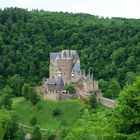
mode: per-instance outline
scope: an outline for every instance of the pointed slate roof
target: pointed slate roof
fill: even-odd
[[[57,76],[56,78],[51,79],[47,79],[47,83],[50,84],[64,84],[64,82],[61,76]]]
[[[55,79],[56,84],[64,84],[64,82],[61,76],[57,76]]]
[[[72,69],[72,72],[80,72],[81,70],[80,71],[80,66],[77,64],[75,64]]]
[[[54,52],[56,53],[50,53],[50,59],[54,59],[53,60],[61,58],[60,57],[60,53]]]

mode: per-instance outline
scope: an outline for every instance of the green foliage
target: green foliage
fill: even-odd
[[[90,140],[94,140],[92,139],[98,140],[102,139],[107,135],[114,133],[114,129],[109,122],[110,122],[111,116],[111,110],[110,110],[106,108],[101,106],[97,106],[97,113],[90,113],[88,109],[86,109],[85,108],[84,113],[80,119],[79,119],[77,124],[76,127],[75,127],[70,130],[69,131],[66,136],[66,140],[75,140],[79,139]],[[107,117],[110,115],[110,118]]]
[[[72,84],[70,84],[66,86],[66,91],[67,89],[68,93],[73,94],[76,92],[75,86]]]
[[[13,94],[16,96],[21,96],[21,88],[24,82],[24,80],[19,74],[15,74],[15,75],[11,77],[8,79],[8,83],[13,90]]]
[[[1,30],[0,37],[0,82],[3,84],[0,84],[0,88],[3,88],[7,83],[12,87],[14,91],[14,95],[19,96],[21,95],[21,89],[23,82],[27,83],[31,83],[35,84],[41,81],[43,78],[48,76],[49,66],[49,56],[50,52],[59,51],[63,49],[76,49],[80,55],[81,63],[81,67],[85,69],[87,73],[89,68],[90,68],[91,73],[94,73],[94,79],[102,79],[106,81],[113,78],[117,79],[121,87],[125,86],[127,72],[134,72],[136,76],[140,71],[140,64],[139,66],[140,58],[140,19],[104,18],[100,18],[96,16],[87,14],[80,14],[49,12],[35,10],[31,11],[28,11],[24,9],[16,8],[6,8],[0,11],[0,32]]]
[[[139,131],[139,102],[140,104],[139,95],[140,82],[138,79],[134,85],[135,78],[140,72],[140,19],[102,18],[87,14],[80,14],[49,12],[33,10],[34,11],[28,11],[24,9],[16,8],[6,8],[0,11],[0,80],[0,106],[11,109],[11,96],[21,96],[22,92],[24,97],[31,101],[17,102],[14,107],[14,108],[18,113],[24,123],[29,125],[33,115],[37,114],[37,118],[42,126],[54,128],[58,128],[63,119],[68,119],[70,124],[78,118],[82,107],[73,102],[68,104],[64,102],[62,104],[41,102],[42,106],[39,110],[29,102],[36,105],[39,99],[34,89],[29,85],[22,85],[28,83],[35,84],[43,80],[43,78],[48,76],[49,58],[50,51],[51,52],[59,51],[63,49],[76,49],[80,55],[81,64],[81,68],[84,68],[88,73],[89,67],[94,76],[95,79],[100,79],[99,84],[103,93],[107,97],[116,99],[119,96],[117,108],[114,110],[115,114],[112,119],[112,112],[104,111],[91,113],[86,110],[79,121],[80,124],[67,133],[66,139],[100,139],[128,139],[138,139],[140,136]],[[16,130],[14,119],[7,111],[0,110],[0,139],[17,139],[14,137]],[[61,106],[62,115],[57,116],[61,120],[56,120],[56,117],[52,118],[52,113],[56,106]],[[129,85],[133,84],[132,86],[128,86],[119,94],[120,89],[127,83]],[[13,91],[6,88],[6,85],[9,85]],[[115,122],[116,130],[113,125]]]
[[[95,113],[87,109],[84,112],[84,113],[79,121],[79,123],[73,129],[69,130],[66,136],[66,139],[69,140],[74,139],[72,140],[80,139],[91,140],[93,139],[98,140],[102,139],[109,140],[138,140],[140,136],[140,120],[139,122],[140,114],[140,77],[138,77],[136,81],[133,85],[127,85],[119,95],[118,101],[116,102],[118,103],[116,108],[112,110],[110,109],[100,108],[97,104],[97,108]]]
[[[118,133],[114,133],[113,135],[108,134],[104,136],[104,139],[107,140],[128,140],[128,136],[125,134]]]
[[[40,128],[37,126],[36,126],[33,131],[31,140],[41,140],[41,135]]]
[[[94,93],[93,92],[89,99],[89,103],[92,108],[95,108],[97,104],[96,101],[96,94]]]
[[[35,105],[40,101],[40,97],[39,96],[33,87],[32,87],[28,84],[24,84],[22,88],[22,93],[24,97],[28,100],[34,105]]]
[[[47,140],[55,140],[56,139],[56,135],[54,134],[50,134]]]
[[[104,94],[105,97],[113,99],[112,98],[114,99],[118,97],[120,90],[121,89],[119,84],[117,80],[113,78],[114,79],[111,79],[108,83],[108,87]]]
[[[38,121],[36,117],[34,116],[33,116],[30,121],[30,124],[33,126],[39,123],[38,122]]]
[[[20,128],[16,133],[16,140],[25,140],[25,133],[23,129],[24,128]]]
[[[7,140],[11,139],[12,140],[16,138],[16,133],[18,129],[18,120],[16,114],[13,112],[11,112],[7,110],[2,109],[1,111],[0,109],[0,139],[3,140]]]
[[[140,76],[139,76],[136,81],[133,85],[130,85],[126,86],[120,94],[119,98],[118,99],[118,106],[116,107],[115,118],[116,118],[115,122],[117,131],[123,133],[127,134],[131,134],[136,132],[140,132],[140,120],[139,122],[140,114]]]
[[[12,105],[12,100],[11,99],[13,90],[8,86],[5,87],[5,89],[4,87],[0,93],[1,97],[0,95],[0,108],[2,108],[11,109]]]
[[[68,124],[67,120],[63,120],[60,125],[60,127],[64,127],[68,126]]]
[[[28,125],[30,125],[30,122],[34,115],[37,118],[40,128],[43,128],[56,130],[60,127],[63,120],[67,120],[68,125],[72,126],[71,125],[76,122],[74,121],[77,120],[80,116],[80,110],[84,108],[83,104],[82,104],[78,101],[73,100],[71,101],[51,101],[42,100],[36,105],[40,104],[42,106],[40,110],[35,106],[34,106],[29,102],[31,101],[24,100],[26,99],[20,97],[20,98],[16,99],[18,98],[13,99],[13,103],[14,107],[13,108],[15,112],[17,112],[18,115],[19,113],[19,117],[23,124]],[[61,115],[56,116],[58,117],[53,117],[53,110],[56,108],[60,108],[61,111]]]
[[[99,86],[101,90],[102,94],[103,92],[104,94],[107,89],[108,85],[107,81],[106,81],[102,79],[100,79],[99,82]]]
[[[40,101],[40,98],[36,91],[34,91],[30,93],[30,98],[29,99],[32,104],[35,105]]]
[[[61,114],[61,112],[60,108],[56,107],[53,111],[53,116],[57,116]]]
[[[126,84],[133,84],[135,82],[136,78],[136,77],[134,72],[127,72],[126,75],[126,79],[125,77]]]
[[[0,96],[5,95],[3,94],[7,94],[11,96],[12,98],[12,92],[13,92],[12,88],[9,87],[11,86],[6,85],[0,92]]]
[[[32,88],[30,85],[30,84],[24,84],[21,90],[22,90],[22,94],[28,101],[30,97],[30,93]]]

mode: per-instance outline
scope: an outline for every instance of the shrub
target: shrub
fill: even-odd
[[[60,127],[64,127],[68,126],[68,122],[65,120],[63,120],[60,125]]]
[[[42,135],[41,137],[41,135],[40,128],[37,126],[36,126],[33,131],[31,140],[41,140]]]
[[[89,100],[90,106],[93,108],[97,107],[96,106],[96,96],[94,92],[90,97]]]
[[[34,116],[33,116],[30,122],[31,125],[33,126],[39,123],[38,122],[38,121],[36,117]]]
[[[42,105],[41,102],[37,103],[36,106],[37,110],[41,110],[42,109]]]
[[[55,108],[53,111],[53,116],[57,116],[61,114],[61,112],[60,108]]]
[[[30,102],[34,105],[35,105],[40,101],[40,97],[39,96],[36,92],[32,92],[30,95]]]
[[[74,85],[70,84],[66,86],[66,90],[71,94],[75,93],[76,92],[75,87]]]
[[[47,140],[56,140],[56,135],[55,134],[51,134],[51,136],[50,134]]]

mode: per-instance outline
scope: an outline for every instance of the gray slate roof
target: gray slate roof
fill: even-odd
[[[77,64],[75,64],[72,69],[73,72],[80,72],[81,70],[80,71],[80,66]]]
[[[47,79],[47,83],[50,84],[64,84],[64,82],[61,76],[57,76],[56,78],[51,79]]]
[[[76,50],[69,50],[71,51],[67,50],[64,50],[61,52],[60,53],[58,52],[50,53],[50,59],[53,60],[60,59],[62,54],[62,52],[63,52],[65,58],[70,58],[70,57],[75,60],[78,60],[79,58],[79,56]]]
[[[60,58],[60,53],[56,52],[54,53],[50,53],[50,59],[56,60],[54,59]]]
[[[71,50],[71,55],[74,60],[78,60],[79,59],[79,55],[78,55],[77,51],[73,50]]]

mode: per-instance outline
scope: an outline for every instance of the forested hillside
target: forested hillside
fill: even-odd
[[[14,95],[20,96],[21,92],[20,91],[23,83],[28,83],[37,84],[42,81],[43,78],[48,76],[49,58],[49,53],[55,51],[59,51],[63,49],[76,49],[80,55],[81,63],[81,67],[86,69],[87,74],[89,70],[94,74],[94,78],[100,80],[102,92],[106,93],[105,95],[112,98],[116,98],[120,89],[127,83],[133,83],[135,80],[135,76],[140,73],[140,19],[104,18],[99,17],[92,15],[79,13],[79,14],[68,13],[58,12],[49,12],[33,10],[34,11],[28,11],[24,9],[14,8],[8,8],[0,11],[0,88],[2,88],[8,84],[14,91]],[[116,88],[118,91],[112,91]],[[111,94],[114,92],[114,95]]]
[[[140,19],[104,18],[92,15],[79,13],[79,14],[56,12],[48,12],[35,10],[31,11],[18,8],[7,8],[0,11],[0,140],[17,140],[24,139],[24,136],[28,133],[32,133],[32,140],[41,140],[41,134],[43,139],[80,140],[102,140],[139,140],[140,136],[140,76],[138,76],[140,73]],[[48,76],[49,72],[49,56],[50,52],[60,51],[63,49],[76,49],[80,55],[81,67],[86,70],[86,73],[90,72],[94,74],[94,78],[98,80],[101,90],[107,98],[115,98],[117,101],[116,107],[113,109],[106,108],[96,103],[95,96],[91,96],[89,104],[83,104],[78,101],[65,101],[63,102],[43,101],[37,93],[34,88],[37,84],[41,84],[43,78]],[[24,97],[14,97],[22,95]],[[26,130],[26,128],[30,129],[32,130]],[[58,128],[55,132],[54,129]]]

